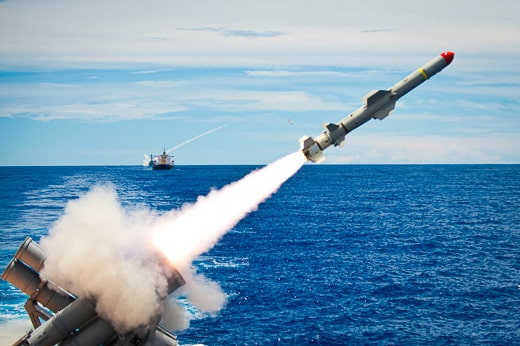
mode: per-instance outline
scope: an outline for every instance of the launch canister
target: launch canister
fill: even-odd
[[[325,131],[315,139],[309,136],[304,136],[299,140],[300,148],[309,161],[320,162],[324,160],[322,151],[332,145],[336,146],[344,144],[346,134],[370,120],[372,118],[382,120],[393,111],[397,100],[415,88],[450,64],[454,57],[454,52],[444,52],[439,55],[403,79],[387,90],[375,90],[366,95],[363,99],[363,106],[353,112],[341,120],[338,124],[328,123],[323,124]]]

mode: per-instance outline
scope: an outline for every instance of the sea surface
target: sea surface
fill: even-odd
[[[306,164],[271,197],[229,231],[215,247],[194,262],[199,272],[220,284],[228,299],[226,306],[216,315],[193,310],[189,328],[177,334],[180,345],[307,345],[520,345],[520,165],[316,165]],[[197,197],[237,180],[259,166],[177,166],[173,171],[155,171],[139,166],[109,166],[105,167],[0,167],[0,271],[6,266],[27,235],[38,241],[61,215],[67,202],[78,198],[100,183],[113,183],[123,207],[143,205],[162,213],[196,201]],[[26,316],[22,307],[27,297],[5,281],[0,281],[0,325]]]

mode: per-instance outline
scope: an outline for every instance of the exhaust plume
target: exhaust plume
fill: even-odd
[[[225,124],[211,130],[205,132],[196,136],[181,143],[166,151],[166,154],[169,154],[174,151],[181,147],[194,141],[200,138],[217,131],[224,127],[228,125],[229,124]]]
[[[302,152],[298,151],[249,174],[240,180],[230,184],[219,190],[213,190],[207,196],[201,197],[192,205],[186,205],[179,211],[173,211],[158,224],[156,232],[155,244],[170,260],[176,268],[180,269],[190,265],[195,258],[212,248],[219,239],[249,213],[257,209],[258,205],[275,193],[281,185],[297,172],[306,160]]]

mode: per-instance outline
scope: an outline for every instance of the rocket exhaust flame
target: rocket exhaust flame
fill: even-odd
[[[176,212],[157,226],[155,244],[170,260],[176,268],[182,270],[191,264],[196,257],[212,248],[219,239],[249,213],[257,209],[258,205],[275,193],[281,185],[297,172],[307,159],[298,151],[253,172],[241,179],[226,186],[219,190],[211,191],[206,197],[199,197],[196,203],[184,207],[180,212]]]

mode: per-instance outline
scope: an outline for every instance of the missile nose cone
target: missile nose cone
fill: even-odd
[[[441,53],[441,55],[445,60],[448,66],[451,63],[454,57],[454,53],[450,51],[445,52]]]

